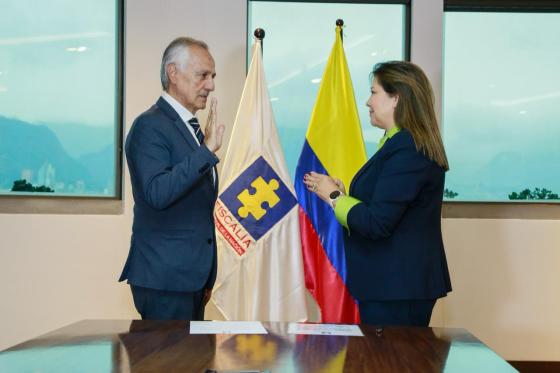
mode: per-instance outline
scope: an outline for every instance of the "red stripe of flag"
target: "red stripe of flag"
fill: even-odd
[[[300,227],[304,264],[305,282],[307,287],[319,305],[322,311],[322,315],[321,322],[328,323],[339,323],[358,324],[360,320],[358,307],[338,273],[331,263],[310,220],[300,205],[299,210]],[[338,302],[333,302],[333,299],[338,299]]]

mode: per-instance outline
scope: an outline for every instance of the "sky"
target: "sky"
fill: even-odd
[[[450,12],[445,15],[444,26],[444,56],[443,119],[444,139],[451,169],[447,176],[447,187],[459,193],[458,199],[470,200],[474,199],[497,200],[507,198],[507,194],[525,189],[546,188],[560,194],[560,33],[560,14],[478,13]]]
[[[115,55],[116,51],[115,30],[116,9],[114,0],[51,0],[47,1],[25,0],[2,0],[2,10],[0,14],[0,115],[16,118],[35,123],[45,122],[86,124],[92,126],[114,126],[115,110],[115,96],[106,92],[115,92]]]

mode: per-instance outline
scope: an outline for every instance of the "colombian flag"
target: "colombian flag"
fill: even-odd
[[[366,154],[351,80],[342,44],[341,28],[337,26],[335,42],[325,69],[306,135],[306,139],[297,165],[295,187],[299,205],[299,215],[306,286],[315,299],[321,310],[322,322],[331,323],[359,323],[359,314],[357,305],[346,287],[346,269],[342,227],[337,221],[331,207],[305,188],[303,181],[304,174],[311,171],[328,174],[342,180],[347,191],[352,178],[366,161]]]

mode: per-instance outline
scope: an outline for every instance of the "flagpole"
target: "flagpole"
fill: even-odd
[[[258,28],[254,30],[254,35],[261,43],[261,51],[264,56],[264,51],[263,40],[265,36],[265,32],[262,28]]]
[[[344,21],[341,19],[337,19],[336,22],[336,26],[339,27],[340,27],[341,40],[343,43],[343,29],[342,29],[344,25]]]

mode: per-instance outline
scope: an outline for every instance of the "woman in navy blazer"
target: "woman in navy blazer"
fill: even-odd
[[[434,95],[428,79],[419,67],[409,62],[393,61],[376,65],[372,73],[371,95],[367,102],[372,125],[386,130],[376,153],[354,176],[347,196],[342,181],[312,172],[303,177],[308,189],[333,206],[337,219],[347,230],[344,239],[347,268],[347,286],[358,302],[362,323],[382,325],[405,325],[428,326],[435,301],[452,290],[441,233],[441,212],[445,173],[449,168],[434,109]]]

